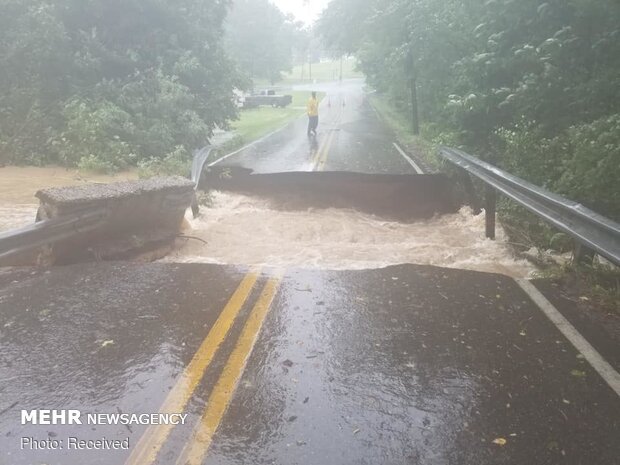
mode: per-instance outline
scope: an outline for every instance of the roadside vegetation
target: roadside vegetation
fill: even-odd
[[[555,230],[529,212],[506,199],[499,197],[499,213],[502,225],[507,234],[514,249],[519,252],[527,252],[525,256],[540,268],[535,277],[551,281],[566,290],[568,298],[578,301],[581,307],[595,309],[605,314],[620,316],[620,269],[596,262],[590,263],[577,263],[566,259],[566,255],[572,250],[573,245],[568,236]],[[406,113],[395,106],[385,94],[379,95],[373,92],[369,97],[370,103],[387,126],[391,128],[396,138],[430,168],[436,171],[449,171],[455,169],[437,155],[438,146],[449,142],[440,137],[430,140],[421,135],[414,135],[411,130],[411,119]],[[549,248],[556,254],[561,254],[554,259],[544,252]],[[483,195],[483,186],[478,185],[480,197]],[[532,249],[541,249],[532,255]]]
[[[620,269],[600,266],[596,264],[576,263],[567,263],[562,265],[549,266],[538,272],[536,278],[551,282],[555,285],[561,287],[565,297],[578,303],[579,307],[583,308],[589,311],[596,311],[605,316],[620,317]]]
[[[236,0],[229,3],[230,10],[225,22],[225,31],[224,44],[229,55],[233,57],[238,66],[240,72],[249,84],[259,81],[273,85],[282,80],[282,73],[290,71],[296,61],[304,61],[308,55],[312,43],[310,30],[302,23],[283,13],[268,0]]]
[[[376,90],[375,105],[402,138],[428,156],[430,146],[441,144],[459,147],[532,182],[577,201],[610,218],[620,220],[620,35],[620,4],[614,0],[512,1],[464,2],[460,0],[333,0],[320,19],[319,29],[330,47],[356,56],[369,85]],[[502,211],[516,224],[522,225],[534,242],[549,248],[555,232],[541,226],[537,219],[512,206],[506,205]],[[413,112],[418,114],[419,137],[408,136],[414,129]]]
[[[442,163],[435,155],[438,144],[459,147],[538,185],[582,203],[601,214],[620,222],[620,3],[613,0],[542,0],[467,2],[460,0],[333,0],[320,19],[319,29],[329,47],[356,56],[369,86],[377,92],[369,97],[375,108],[399,139],[431,166],[441,169]],[[598,264],[547,264],[543,275],[556,279],[567,288],[583,288],[585,295],[576,298],[591,299],[605,309],[617,309],[620,302],[620,284],[616,268]],[[504,227],[518,250],[525,251],[534,246],[542,251],[551,249],[558,253],[570,252],[572,245],[568,238],[512,202],[502,199],[498,211]]]
[[[287,107],[281,108],[266,106],[249,109],[241,109],[238,120],[231,123],[230,131],[234,134],[232,139],[226,143],[220,150],[221,153],[234,150],[262,137],[284,126],[295,119],[306,113],[306,105],[311,93],[307,91],[293,91],[284,89],[278,92],[286,94],[292,95],[293,99],[291,104]],[[316,97],[320,100],[323,98],[324,94],[319,92]]]
[[[283,108],[267,106],[247,109],[240,109],[236,120],[232,122],[225,133],[223,142],[214,144],[215,150],[211,151],[210,160],[212,161],[228,153],[232,152],[285,126],[289,123],[305,114],[307,101],[309,97],[309,91],[296,91],[281,89],[281,93],[293,95],[292,103],[288,106]],[[158,175],[185,175],[190,171],[191,162],[184,150],[178,150],[161,159],[151,158],[138,162],[140,177],[150,177]],[[317,96],[320,101],[324,97],[324,93],[318,92]]]
[[[50,163],[109,171],[125,169],[153,157],[162,159],[204,144],[214,127],[224,125],[237,114],[230,95],[233,87],[243,84],[234,64],[226,55],[222,42],[222,24],[227,12],[226,3],[213,0],[198,3],[189,1],[165,2],[150,0],[129,0],[125,1],[95,0],[86,3],[72,0],[0,0],[0,159],[2,163],[43,165]]]
[[[276,81],[309,51],[310,33],[303,25],[284,15],[267,0],[216,1],[95,0],[88,2],[73,0],[0,0],[0,165],[58,165],[102,172],[114,172],[137,167],[145,174],[157,172],[184,172],[193,150],[205,146],[217,128],[226,130],[240,113],[234,102],[234,89],[251,90],[255,79]],[[243,121],[238,122],[240,132],[261,133],[261,124]],[[267,120],[265,126],[279,124],[284,115],[261,110]]]
[[[436,153],[436,144],[426,139],[422,136],[414,134],[411,129],[411,121],[409,115],[400,109],[384,94],[378,94],[374,92],[368,95],[368,99],[380,118],[393,132],[398,141],[406,147],[410,153],[414,153],[432,169],[438,171],[442,169],[443,164]]]

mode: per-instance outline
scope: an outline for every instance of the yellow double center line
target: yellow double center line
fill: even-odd
[[[313,164],[313,171],[320,171],[324,170],[325,164],[326,164],[327,156],[331,147],[335,132],[330,132],[322,146],[315,157]]]
[[[333,140],[337,131],[331,130],[319,149],[313,159],[313,171],[324,171],[327,159]],[[334,126],[340,123],[343,115],[344,111],[343,107],[341,106],[337,115],[332,123]]]
[[[238,341],[226,364],[220,377],[209,398],[206,409],[196,427],[192,438],[185,446],[178,460],[176,465],[201,465],[204,458],[211,444],[213,436],[218,427],[229,404],[259,333],[282,278],[269,278],[245,325]]]
[[[160,408],[160,413],[182,413],[219,348],[226,338],[234,322],[254,287],[259,275],[258,270],[245,275],[191,361],[182,374]],[[281,281],[280,275],[268,280],[244,327],[240,338],[227,363],[225,368],[212,393],[205,412],[198,426],[205,423],[212,435],[220,421],[227,407],[250,352]],[[158,454],[174,426],[169,424],[149,426],[126,461],[124,465],[149,465],[155,462]],[[197,429],[193,442],[187,444],[185,450],[189,445],[193,457],[197,456],[199,447],[205,444],[204,439],[203,427]],[[211,439],[200,456],[202,459]]]

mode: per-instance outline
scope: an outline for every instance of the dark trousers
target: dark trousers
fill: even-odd
[[[307,133],[309,135],[313,132],[316,136],[316,130],[318,126],[318,115],[316,116],[309,116],[308,128]]]

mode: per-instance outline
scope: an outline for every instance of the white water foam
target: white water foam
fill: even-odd
[[[188,218],[190,227],[184,234],[192,237],[179,239],[179,248],[164,260],[168,262],[192,262],[224,264],[333,269],[339,270],[379,268],[396,264],[413,263],[500,273],[515,277],[528,277],[535,269],[528,261],[515,259],[506,243],[505,233],[498,224],[496,241],[484,238],[484,213],[474,216],[468,207],[462,208],[459,212],[409,224],[387,221],[374,216],[347,209],[311,209],[304,211],[283,211],[272,207],[268,200],[229,193],[213,192],[211,207],[202,207],[202,216],[196,220]]]

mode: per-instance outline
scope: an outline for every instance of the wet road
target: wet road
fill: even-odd
[[[98,263],[46,270],[0,268],[0,465],[157,464],[478,464],[617,464],[620,453],[620,409],[617,340],[600,338],[591,327],[586,334],[612,366],[601,365],[589,349],[560,331],[516,280],[503,275],[416,265],[338,271],[299,269],[285,261],[286,269],[252,268],[212,264],[156,263],[152,264]],[[242,166],[260,172],[335,170],[398,174],[414,172],[363,97],[360,81],[326,85],[320,124],[316,143],[305,136],[305,119],[223,161],[221,165]],[[84,414],[186,414],[183,425],[112,424],[34,425],[20,422],[21,409],[78,409]],[[98,450],[73,447],[69,440],[127,441],[128,448]],[[543,289],[560,310],[569,305]],[[258,233],[237,227],[239,236]]]
[[[363,271],[251,270],[213,265],[104,263],[61,267],[46,271],[17,270],[0,272],[1,337],[0,458],[1,464],[117,464],[121,463],[194,464],[307,464],[326,463],[359,464],[615,464],[620,453],[620,399],[520,288],[506,276],[410,265]],[[19,425],[20,410],[37,408],[78,409],[85,413],[187,413],[186,423],[175,427],[132,425]],[[67,450],[67,439],[128,439],[129,450],[107,451]],[[22,437],[62,441],[64,448],[56,451],[21,449]]]
[[[369,104],[364,93],[362,80],[346,80],[341,83],[330,83],[318,84],[312,87],[300,87],[299,90],[307,90],[309,96],[311,90],[325,92],[325,96],[321,102],[318,131],[316,138],[306,137],[307,120],[305,116],[296,120],[281,131],[247,148],[234,156],[222,161],[222,166],[240,166],[251,169],[258,173],[265,173],[295,171],[351,171],[364,173],[415,174],[413,167],[398,152],[393,144],[394,138],[384,126],[373,109]]]

